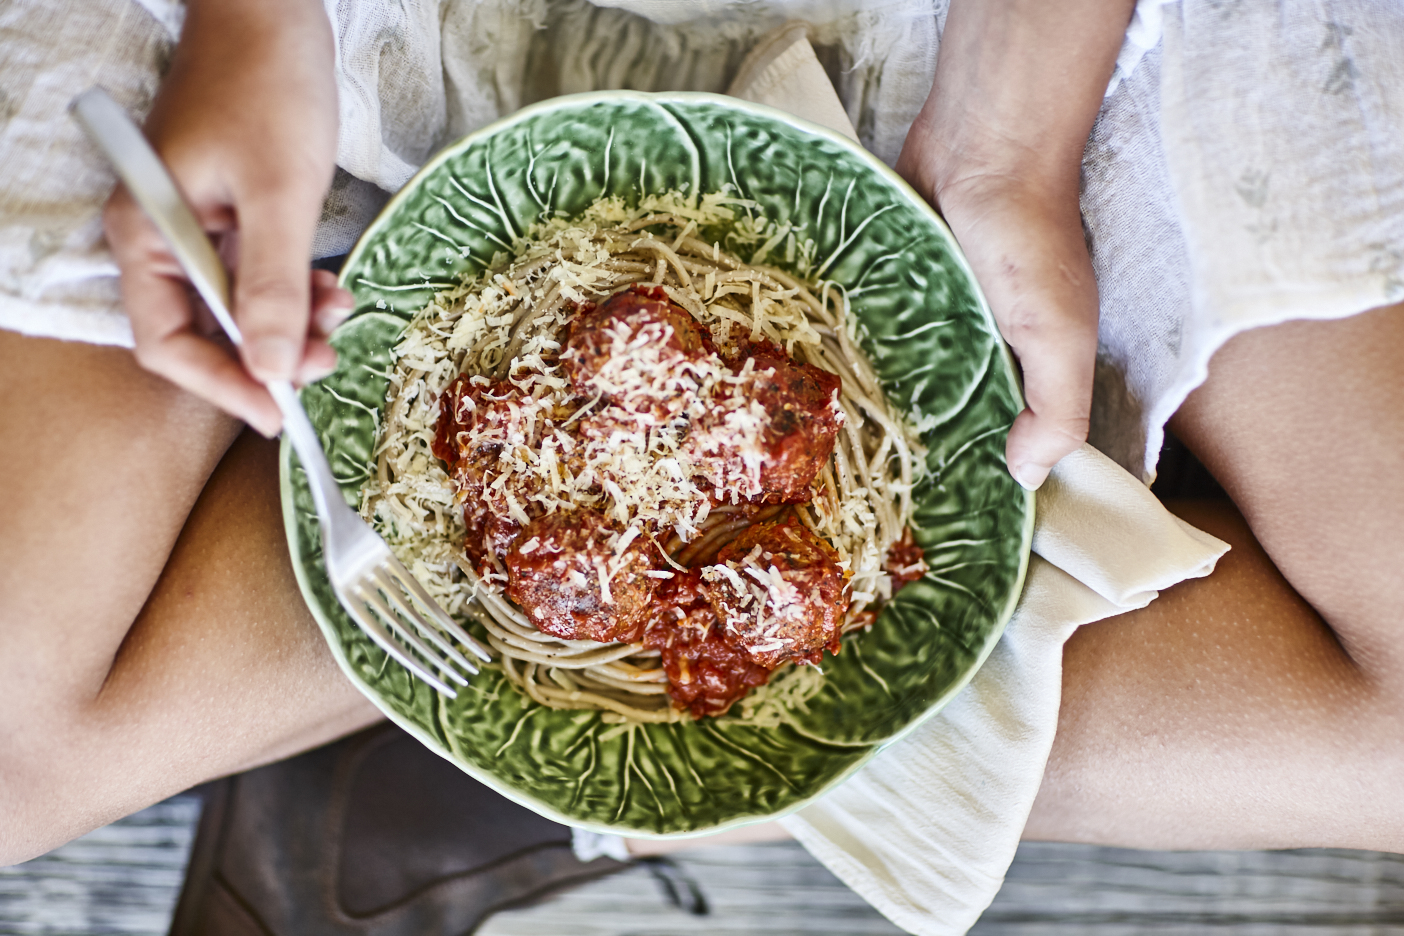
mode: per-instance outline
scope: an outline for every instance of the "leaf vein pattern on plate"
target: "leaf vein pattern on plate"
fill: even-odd
[[[1007,431],[1007,427],[999,426],[987,430],[978,434],[965,442],[950,456],[941,458],[939,466],[933,473],[933,480],[939,482],[947,470],[952,466],[978,443],[992,436],[998,435]]]
[[[852,234],[843,239],[820,268],[815,271],[815,276],[822,276],[830,267],[848,248],[871,222],[884,213],[898,206],[895,204],[888,204],[876,210],[861,222]],[[845,202],[845,214],[847,201],[846,197]]]
[[[511,245],[489,230],[473,222],[460,214],[448,200],[436,194],[431,196],[448,211],[453,218],[466,228],[476,231],[505,249],[511,251]],[[462,191],[461,187],[457,186],[456,180],[450,180]]]
[[[491,152],[489,148],[484,152],[485,174],[497,213],[505,228],[511,233],[514,240],[520,237],[521,233],[503,205],[497,187]]]
[[[727,738],[714,726],[709,722],[702,726],[705,732],[724,746],[765,768],[775,775],[793,791],[795,787],[789,779],[773,765],[759,756]]]
[[[887,681],[872,669],[863,658],[858,641],[852,641],[847,648],[858,661],[860,668],[881,687],[889,697],[893,697],[892,691]]]
[[[458,283],[436,282],[429,281],[426,277],[422,282],[405,285],[387,285],[376,283],[360,276],[356,282],[369,288],[385,292],[397,292],[426,289],[432,289],[441,290],[455,288]]]

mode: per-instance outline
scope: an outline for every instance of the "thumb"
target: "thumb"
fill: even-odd
[[[947,212],[1004,337],[1018,358],[1023,377],[1026,406],[1012,425],[1005,450],[1010,475],[1031,491],[1042,484],[1054,464],[1082,444],[1087,437],[1098,336],[1098,294],[1075,197],[1042,205],[1034,198],[999,191]]]
[[[239,204],[238,250],[234,294],[234,313],[243,336],[242,357],[249,372],[262,382],[293,380],[305,358],[311,300],[309,274],[312,232],[318,214],[317,206],[270,186],[267,190]]]
[[[1016,418],[1010,430],[1006,447],[1006,458],[1011,475],[1024,487],[1033,491],[1043,483],[1053,466],[1087,440],[1096,349],[1096,317],[1063,314],[1042,316],[1018,330],[1011,345],[1019,356],[1024,382],[1026,407]]]

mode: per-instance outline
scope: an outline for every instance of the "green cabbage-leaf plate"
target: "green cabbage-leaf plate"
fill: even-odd
[[[648,836],[695,834],[766,819],[794,810],[845,779],[881,748],[935,713],[963,687],[993,648],[1020,592],[1030,544],[1034,500],[1007,475],[1002,448],[1021,399],[1008,352],[952,236],[932,210],[886,166],[846,138],[778,111],[715,95],[606,92],[548,100],[473,134],[441,152],[393,199],[347,258],[340,280],[355,295],[355,313],[332,337],[341,360],[337,372],[301,393],[349,501],[356,503],[371,460],[377,413],[385,399],[391,348],[407,321],[439,290],[479,271],[546,211],[575,216],[603,194],[636,200],[641,193],[732,191],[756,202],[770,220],[803,226],[830,278],[846,286],[869,353],[892,401],[916,420],[927,448],[927,473],[915,491],[915,533],[932,571],[890,601],[870,631],[845,638],[840,656],[825,661],[823,690],[774,727],[758,727],[733,717],[624,729],[603,723],[596,712],[553,710],[534,705],[490,669],[452,701],[409,676],[355,627],[339,606],[325,574],[319,532],[304,475],[286,443],[282,451],[282,495],[291,553],[303,592],[344,672],[388,717],[473,776],[546,816],[580,827]]]

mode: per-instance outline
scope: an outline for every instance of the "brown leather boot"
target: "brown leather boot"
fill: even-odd
[[[570,830],[507,800],[432,753],[400,729],[387,723],[301,756],[211,784],[170,936],[451,936],[472,933],[492,912],[531,901],[551,891],[608,874],[627,866],[604,857],[583,864],[571,853]]]

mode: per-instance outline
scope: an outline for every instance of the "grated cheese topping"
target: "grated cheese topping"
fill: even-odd
[[[663,547],[667,529],[684,542],[697,536],[713,509],[707,486],[730,502],[755,495],[764,412],[746,396],[745,374],[728,374],[719,362],[670,360],[664,334],[631,334],[624,328],[610,338],[653,355],[648,362],[599,375],[595,393],[583,401],[573,395],[559,359],[573,302],[598,302],[626,283],[670,273],[689,287],[663,282],[662,289],[699,322],[724,352],[742,338],[764,337],[782,346],[791,357],[841,374],[845,395],[832,403],[845,420],[840,446],[853,449],[878,425],[904,447],[903,459],[921,469],[913,430],[900,414],[873,413],[860,396],[882,399],[868,364],[843,358],[858,336],[842,292],[831,283],[804,284],[819,264],[803,229],[767,221],[756,206],[722,192],[690,197],[669,193],[629,206],[620,199],[601,199],[577,219],[549,218],[533,226],[508,254],[495,257],[490,271],[441,293],[417,315],[397,345],[371,476],[362,489],[362,510],[450,613],[459,614],[482,591],[500,595],[507,578],[501,569],[482,569],[467,583],[460,571],[464,525],[456,485],[431,452],[440,394],[463,372],[483,389],[505,380],[513,399],[484,400],[494,411],[489,431],[502,445],[487,490],[519,524],[529,513],[579,505],[604,510],[626,531],[638,527],[671,568],[682,570]],[[835,547],[856,597],[891,595],[883,551],[909,512],[912,476],[891,476],[895,449],[885,449],[869,459],[856,454],[824,468],[801,520]],[[767,267],[740,268],[731,252],[760,265],[772,256],[800,275],[798,279]],[[683,246],[720,264],[704,274],[675,252]],[[622,246],[657,262],[625,268],[610,251]],[[644,228],[673,223],[673,233],[656,237]],[[727,230],[721,241],[701,241],[703,230]],[[630,401],[611,405],[606,389]],[[837,305],[837,321],[822,309]]]
[[[762,653],[781,650],[794,643],[794,639],[782,633],[788,625],[805,623],[808,613],[805,597],[794,583],[786,578],[773,562],[763,564],[762,546],[758,545],[740,560],[730,560],[704,567],[700,572],[704,581],[728,588],[739,600],[735,609],[728,608],[728,614],[722,623],[733,632],[742,628],[762,638],[749,646],[753,652]]]

